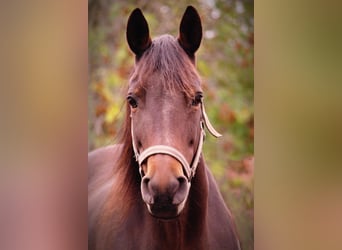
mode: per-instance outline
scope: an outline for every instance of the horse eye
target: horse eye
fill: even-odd
[[[192,101],[192,106],[197,106],[202,102],[203,94],[201,93],[196,93],[196,95],[194,99]]]
[[[137,102],[132,96],[128,96],[127,99],[127,100],[129,104],[132,108],[137,108],[138,106]]]

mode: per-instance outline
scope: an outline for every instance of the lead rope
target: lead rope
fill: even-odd
[[[205,135],[204,125],[212,135],[216,137],[222,136],[214,129],[209,120],[205,111],[203,102],[202,101],[201,109],[202,115],[202,119],[200,122],[201,133],[197,149],[194,157],[192,161],[191,168],[183,155],[176,149],[172,147],[164,145],[155,145],[145,149],[140,155],[137,148],[134,137],[133,121],[132,112],[130,116],[131,118],[131,129],[132,143],[134,154],[136,160],[139,164],[139,171],[141,176],[143,177],[142,166],[142,162],[150,156],[156,154],[166,154],[171,156],[178,160],[182,165],[186,176],[189,182],[194,177],[200,158],[202,150],[203,143]]]

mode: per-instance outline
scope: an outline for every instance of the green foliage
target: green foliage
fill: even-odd
[[[123,107],[129,76],[134,63],[134,58],[126,43],[125,36],[126,23],[130,12],[136,7],[141,7],[149,24],[152,37],[167,33],[177,36],[180,20],[187,5],[191,4],[196,7],[201,15],[204,35],[202,43],[197,55],[197,67],[202,79],[202,85],[205,95],[206,110],[210,119],[218,131],[224,135],[221,139],[215,139],[208,135],[203,149],[206,160],[218,182],[226,202],[233,211],[244,249],[253,249],[253,179],[254,165],[252,157],[254,153],[254,110],[253,106],[254,98],[253,94],[254,90],[254,30],[253,17],[254,5],[253,1],[222,0],[204,1],[189,1],[177,4],[173,1],[112,1],[90,0],[89,5],[89,96],[88,120],[89,150],[115,142],[123,117]]]

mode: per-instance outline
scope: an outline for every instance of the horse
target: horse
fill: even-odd
[[[240,250],[239,240],[232,214],[225,204],[214,179],[203,158],[202,149],[206,129],[213,135],[217,137],[221,136],[212,126],[205,111],[200,78],[195,66],[195,53],[199,48],[202,38],[202,26],[200,16],[194,7],[188,6],[181,20],[178,37],[163,35],[151,40],[148,24],[141,10],[137,8],[130,15],[127,23],[126,36],[129,47],[135,56],[135,66],[130,78],[127,94],[126,114],[119,144],[103,147],[90,152],[88,156],[88,249],[148,249],[179,250],[222,249]]]

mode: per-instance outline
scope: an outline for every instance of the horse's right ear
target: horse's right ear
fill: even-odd
[[[179,31],[179,35],[178,39],[179,43],[182,47],[188,54],[191,58],[193,58],[195,53],[199,47],[201,42],[202,36],[202,29],[201,20],[199,15],[195,8],[192,6],[188,6],[182,18]]]
[[[126,34],[127,41],[131,50],[135,53],[137,57],[140,57],[143,53],[151,44],[151,39],[149,33],[149,29],[148,24],[142,12],[139,8],[136,8],[131,14],[128,20]]]

